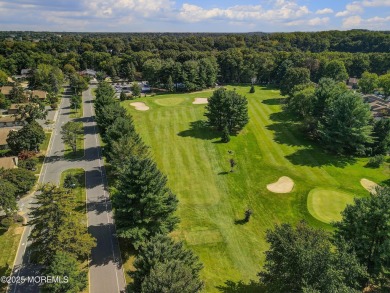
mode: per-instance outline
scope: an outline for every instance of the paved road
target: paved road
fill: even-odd
[[[39,181],[41,183],[59,183],[61,173],[65,170],[71,168],[84,168],[86,176],[87,202],[88,230],[97,241],[97,246],[93,249],[91,254],[89,276],[91,293],[112,293],[125,291],[125,282],[118,243],[115,234],[115,228],[113,221],[112,209],[107,190],[105,171],[101,158],[101,152],[96,125],[94,118],[93,99],[90,87],[83,95],[83,102],[84,114],[81,120],[84,124],[85,142],[84,140],[85,153],[83,158],[71,161],[63,159],[64,148],[60,133],[61,126],[70,120],[70,105],[69,96],[65,95],[61,102],[57,119],[54,128],[47,155]],[[22,236],[13,271],[13,276],[39,276],[39,268],[29,262],[30,251],[28,237],[31,231],[31,227],[27,225]],[[17,293],[39,292],[39,286],[28,284],[14,285],[9,287],[9,292]],[[33,196],[21,199],[19,205],[22,211],[27,215],[31,204],[34,200]]]

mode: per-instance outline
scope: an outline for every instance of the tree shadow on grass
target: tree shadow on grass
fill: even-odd
[[[300,127],[298,124],[282,122],[280,123],[276,123],[266,126],[267,129],[274,132],[274,141],[280,144],[283,144],[291,146],[304,146],[308,147],[311,146],[311,142],[301,137],[303,136],[300,133]]]
[[[210,140],[218,138],[222,135],[216,131],[215,131],[209,127],[207,125],[206,121],[203,120],[200,120],[196,121],[190,122],[190,129],[179,132],[177,135],[183,137],[191,137],[206,140]]]
[[[247,223],[248,223],[248,220],[247,222],[245,218],[243,219],[235,220],[234,223],[236,225],[243,225]]]
[[[379,185],[384,186],[390,187],[390,179],[386,179],[388,180],[385,180],[379,183]]]
[[[347,166],[356,162],[356,158],[344,156],[338,156],[322,152],[322,151],[311,148],[306,149],[301,149],[290,155],[286,156],[286,157],[292,164],[296,165],[314,167],[329,166],[333,166],[343,168]]]
[[[260,284],[257,282],[252,280],[247,284],[242,281],[235,282],[230,280],[226,280],[224,285],[215,287],[221,292],[224,293],[266,293],[266,289],[265,289],[264,285]]]
[[[267,99],[262,101],[263,104],[270,105],[281,105],[285,103],[285,98],[274,98],[270,99]]]

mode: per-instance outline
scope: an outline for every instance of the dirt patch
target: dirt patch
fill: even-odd
[[[278,181],[267,185],[267,189],[272,192],[277,193],[287,193],[291,192],[294,186],[294,181],[290,178],[286,176],[285,176],[278,178]]]
[[[135,109],[141,111],[145,111],[149,110],[149,108],[145,103],[141,102],[133,102],[135,103],[130,103],[131,106],[135,107]]]
[[[18,227],[14,229],[14,235],[19,235],[23,233],[24,227]]]
[[[373,194],[376,194],[376,188],[380,186],[376,183],[370,180],[363,178],[360,181],[361,185],[368,191]]]
[[[195,101],[194,99],[193,104],[208,104],[208,98],[195,98]]]

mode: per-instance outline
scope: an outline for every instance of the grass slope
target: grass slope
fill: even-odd
[[[154,157],[162,171],[168,176],[168,183],[180,200],[178,212],[181,222],[177,230],[172,233],[175,238],[183,240],[199,256],[205,267],[201,275],[206,283],[206,292],[219,292],[218,288],[228,281],[257,279],[256,275],[261,269],[264,259],[264,252],[267,248],[265,233],[277,223],[287,222],[294,223],[303,219],[315,226],[331,229],[329,225],[323,223],[311,216],[307,209],[307,194],[315,187],[335,188],[361,196],[368,194],[359,183],[361,178],[370,178],[377,182],[387,180],[389,172],[387,165],[379,170],[364,168],[367,159],[339,158],[325,154],[316,146],[302,137],[297,125],[291,122],[281,110],[282,99],[277,90],[256,87],[256,94],[249,94],[250,86],[235,86],[238,93],[246,95],[249,101],[250,122],[242,132],[227,144],[219,144],[219,133],[215,133],[204,126],[204,105],[192,105],[195,97],[210,97],[212,91],[183,94],[162,95],[137,99],[150,107],[149,111],[141,112],[128,105],[133,101],[126,101],[122,103],[133,116],[137,129],[151,149]],[[281,176],[288,176],[294,180],[295,186],[291,194],[275,194],[267,191],[266,185],[277,180]],[[238,164],[235,173],[229,173],[229,160],[231,156],[227,151],[231,149]],[[243,225],[244,211],[250,207],[254,212],[250,222]],[[178,104],[179,97],[183,101]]]
[[[85,220],[87,223],[86,206],[86,194],[85,177],[85,173],[84,169],[69,169],[62,172],[60,180],[60,186],[63,186],[64,181],[67,175],[70,174],[75,175],[78,181],[78,186],[74,189],[72,189],[72,191],[75,196],[77,206],[76,207],[76,211],[77,211],[83,214],[85,218]],[[86,271],[87,272],[89,268],[88,266],[88,262],[86,260],[84,263],[80,263],[80,267],[81,269]],[[89,284],[88,285],[87,283],[87,288],[80,293],[85,293],[89,292]],[[86,224],[86,228],[87,228],[87,224]],[[89,279],[88,279],[88,283],[89,283]],[[89,278],[89,274],[88,277]]]

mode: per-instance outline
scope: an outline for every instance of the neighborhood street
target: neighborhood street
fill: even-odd
[[[83,92],[83,118],[74,120],[83,121],[85,137],[84,144],[85,152],[82,158],[74,160],[67,160],[63,159],[64,147],[60,133],[62,125],[71,120],[70,95],[65,95],[61,102],[58,115],[53,129],[53,133],[39,180],[39,183],[52,183],[59,184],[61,173],[69,168],[84,168],[86,176],[86,189],[87,193],[86,206],[88,218],[88,230],[96,239],[97,245],[92,251],[90,260],[89,277],[90,293],[125,292],[125,282],[118,242],[116,237],[111,205],[108,192],[104,164],[101,158],[101,150],[97,127],[94,118],[93,98],[90,87],[87,91]],[[39,267],[30,263],[30,253],[28,237],[31,231],[31,227],[26,225],[21,239],[12,274],[15,277],[40,276]],[[11,284],[8,291],[14,293],[39,292],[39,288],[36,284]],[[29,209],[34,200],[34,195],[19,200],[20,211],[28,218]]]

